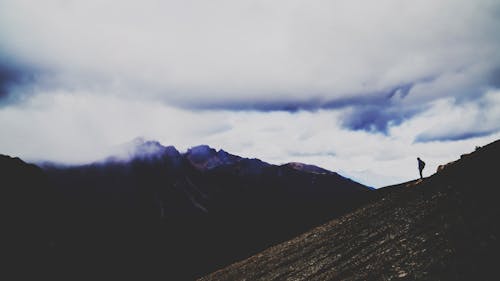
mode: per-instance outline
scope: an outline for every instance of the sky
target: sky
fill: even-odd
[[[74,164],[90,162],[103,158],[116,148],[138,137],[176,146],[182,152],[195,145],[205,144],[245,157],[257,158],[270,163],[302,162],[323,167],[370,186],[378,187],[418,178],[417,156],[427,162],[424,176],[434,173],[438,165],[457,159],[462,154],[500,138],[500,2],[496,0],[427,0],[417,1],[395,0],[368,1],[320,0],[212,0],[131,1],[93,0],[82,1],[58,0],[0,0],[0,153],[20,157],[28,161],[52,161]]]

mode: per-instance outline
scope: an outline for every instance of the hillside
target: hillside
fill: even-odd
[[[498,195],[498,160],[500,156],[500,140],[463,156],[458,160],[440,168],[439,172],[423,180],[388,187],[374,192],[373,202],[349,214],[325,224],[291,240],[271,248],[248,259],[234,264],[200,279],[204,281],[215,280],[498,280],[497,271],[500,230]]]
[[[9,203],[6,213],[12,221],[27,228],[13,227],[13,238],[3,242],[18,245],[34,245],[26,248],[24,257],[40,254],[36,263],[49,273],[51,278],[70,280],[77,278],[90,279],[119,279],[133,276],[140,279],[171,280],[191,280],[254,254],[347,212],[365,203],[371,189],[335,173],[314,166],[297,163],[272,165],[256,159],[248,159],[203,145],[191,148],[183,154],[171,146],[166,147],[154,141],[137,141],[131,150],[123,155],[113,156],[91,164],[76,166],[64,166],[48,163],[41,165],[42,169],[18,159],[3,156],[0,176],[6,179],[2,185],[3,199]],[[25,258],[16,263],[24,268],[23,272],[32,271],[33,265],[28,266]]]
[[[55,204],[55,194],[46,176],[41,169],[34,165],[25,163],[21,159],[0,155],[0,200],[2,224],[0,243],[0,256],[2,260],[0,279],[7,280],[27,279],[25,274],[35,274],[40,275],[47,270],[44,261],[51,258],[50,251],[55,223],[54,218]]]

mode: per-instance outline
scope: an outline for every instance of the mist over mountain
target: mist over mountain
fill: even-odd
[[[38,167],[6,156],[2,156],[2,176],[8,175],[3,190],[8,191],[3,198],[11,202],[9,214],[13,220],[38,230],[24,232],[26,237],[17,241],[22,244],[29,240],[26,257],[35,252],[42,258],[31,263],[23,259],[16,264],[30,268],[34,264],[39,265],[50,276],[57,279],[94,278],[98,272],[98,278],[118,278],[134,276],[138,278],[189,280],[220,268],[294,236],[312,227],[345,213],[367,201],[370,188],[319,167],[298,163],[272,165],[256,159],[248,159],[203,145],[192,147],[182,154],[174,146],[163,146],[159,142],[136,139],[120,153],[86,165],[67,166],[44,162]],[[23,213],[47,214],[40,218],[28,216]],[[9,172],[14,166],[17,173]],[[14,227],[14,232],[22,230]]]

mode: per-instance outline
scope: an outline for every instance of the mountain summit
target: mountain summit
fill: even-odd
[[[206,145],[199,145],[201,146],[196,146],[189,149],[188,150],[185,155],[186,158],[193,166],[202,171],[211,170],[218,167],[225,165],[234,165],[243,158],[235,155],[230,154],[223,150],[216,151],[216,150]]]

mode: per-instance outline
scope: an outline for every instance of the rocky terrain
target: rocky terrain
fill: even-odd
[[[370,204],[297,237],[200,279],[204,281],[218,280],[498,280],[498,256],[500,232],[500,205],[498,201],[498,160],[500,156],[500,140],[463,156],[458,160],[440,168],[437,173],[425,179],[388,187],[375,191]]]

